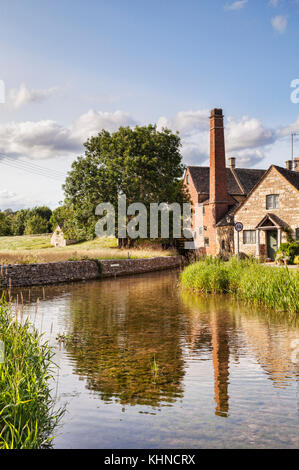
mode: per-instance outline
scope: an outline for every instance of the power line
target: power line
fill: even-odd
[[[52,169],[38,165],[34,163],[27,161],[26,162],[21,160],[11,159],[14,158],[10,156],[2,153],[0,151],[0,156],[2,156],[7,159],[16,163],[19,163],[35,169],[44,170],[48,171],[54,174],[65,177],[65,175],[64,173],[54,169]]]
[[[61,181],[65,179],[66,175],[61,172],[57,170],[50,169],[30,162],[26,162],[19,160],[12,160],[12,158],[0,152],[0,156],[4,157],[4,159],[0,159],[0,163],[13,168],[17,169],[36,175],[41,176],[52,179],[52,180]]]
[[[24,171],[28,173],[33,174],[38,176],[42,176],[56,181],[62,181],[62,177],[60,180],[59,178],[41,171],[34,170],[29,168],[27,168],[17,165],[13,162],[9,162],[2,160],[0,160],[0,164],[2,164],[12,168]]]

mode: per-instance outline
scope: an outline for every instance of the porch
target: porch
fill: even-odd
[[[282,242],[282,232],[286,225],[281,219],[274,214],[267,213],[264,217],[255,228],[256,230],[256,257],[264,256],[273,260],[275,259],[275,252],[280,246]]]

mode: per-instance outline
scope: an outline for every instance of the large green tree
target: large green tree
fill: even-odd
[[[127,197],[127,205],[136,202],[142,202],[148,207],[150,203],[169,203],[178,202],[182,203],[185,199],[182,189],[182,177],[184,170],[180,150],[181,144],[179,135],[172,133],[168,128],[158,131],[155,125],[141,127],[137,126],[133,129],[128,127],[121,127],[118,131],[113,133],[103,130],[95,137],[90,138],[85,144],[85,154],[77,158],[73,163],[64,186],[65,198],[65,203],[74,209],[74,222],[79,238],[93,238],[96,223],[95,208],[100,202],[111,202],[117,209],[117,198],[120,193],[124,193]]]

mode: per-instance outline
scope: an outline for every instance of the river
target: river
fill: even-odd
[[[24,298],[25,312],[56,349],[56,362],[59,367],[53,387],[58,406],[66,406],[66,410],[53,442],[54,448],[283,448],[298,448],[299,382],[299,370],[294,349],[294,340],[299,339],[299,328],[294,321],[278,315],[237,303],[227,296],[200,296],[181,291],[178,285],[178,272],[172,271],[107,280],[46,287],[18,290],[18,296]],[[66,335],[70,338],[59,346],[56,334]]]

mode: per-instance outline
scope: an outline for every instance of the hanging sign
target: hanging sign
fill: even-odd
[[[236,222],[235,225],[235,229],[237,232],[241,232],[243,229],[243,224],[240,222]]]

